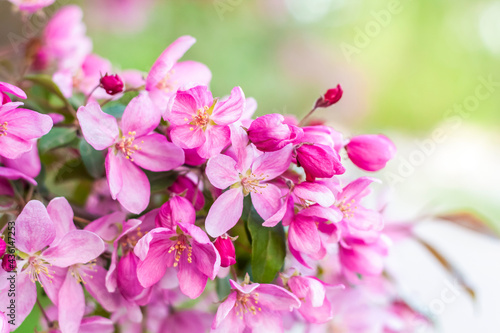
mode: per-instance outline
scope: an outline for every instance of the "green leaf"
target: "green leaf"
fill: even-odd
[[[25,77],[24,79],[32,82],[41,86],[45,88],[57,96],[63,101],[66,103],[69,103],[62,93],[58,86],[55,84],[50,76],[45,74],[41,74],[37,75],[30,75]]]
[[[72,180],[93,180],[93,178],[88,174],[87,170],[84,165],[80,159],[70,159],[63,164],[58,170],[53,181],[57,184]]]
[[[97,179],[101,178],[104,174],[105,170],[104,164],[105,160],[103,153],[94,149],[94,148],[83,139],[81,139],[79,145],[79,149],[81,157],[86,168],[88,172],[93,178]]]
[[[151,192],[164,191],[173,184],[177,178],[178,173],[174,171],[160,172],[153,172],[148,170],[144,170],[144,171],[150,182],[151,186]]]
[[[231,287],[229,283],[229,275],[224,278],[216,278],[216,290],[219,300],[221,301],[228,296],[231,290]]]
[[[104,112],[113,116],[116,118],[121,118],[123,115],[126,105],[118,103],[114,104],[108,103],[108,104],[104,106],[102,110]]]
[[[271,228],[262,226],[263,220],[256,211],[252,204],[250,196],[246,196],[244,202],[244,206],[242,218],[246,221],[247,228],[251,236],[252,254],[251,264],[253,281],[260,283],[271,283],[283,266],[286,253],[285,232],[281,224]]]
[[[42,154],[50,150],[51,149],[67,145],[76,138],[76,131],[74,128],[58,127],[54,127],[51,131],[40,139],[38,145],[39,149]]]

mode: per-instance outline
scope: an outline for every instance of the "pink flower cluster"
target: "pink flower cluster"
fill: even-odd
[[[123,332],[276,332],[305,326],[311,332],[331,331],[366,332],[377,325],[375,332],[399,332],[407,324],[411,308],[400,301],[381,275],[391,242],[384,232],[383,213],[365,202],[377,180],[371,177],[349,178],[350,161],[361,170],[380,171],[395,155],[395,146],[384,135],[358,135],[347,140],[331,126],[299,123],[294,116],[268,114],[254,118],[255,100],[245,96],[241,87],[234,87],[227,96],[214,97],[209,87],[212,72],[204,65],[194,61],[178,61],[195,42],[194,37],[182,36],[166,48],[143,79],[135,70],[114,75],[109,61],[92,54],[79,7],[67,6],[56,13],[42,34],[42,44],[34,60],[32,71],[50,71],[64,96],[84,96],[86,101],[73,115],[51,116],[20,108],[22,102],[11,102],[11,96],[26,99],[24,90],[7,83],[0,83],[0,194],[10,199],[16,230],[14,247],[15,259],[15,297],[9,296],[10,283],[5,282],[14,269],[0,268],[0,332],[15,331],[33,309],[42,290],[52,304],[43,310],[42,327],[51,332],[113,332],[117,326]],[[35,141],[51,131],[53,119],[57,119],[55,126],[75,126],[80,141],[89,144],[99,157],[102,151],[105,179],[96,180],[85,209],[65,199],[38,189],[35,179],[42,167]],[[259,240],[245,236],[244,213],[247,209],[255,210],[260,230],[283,230],[286,255],[279,273],[264,283],[252,283],[249,261]],[[330,90],[316,102],[315,107],[329,107],[341,99],[343,90],[339,87]],[[119,116],[107,112],[106,103],[119,102],[125,94],[134,94]],[[15,321],[8,316],[12,298],[16,305]],[[159,174],[171,180],[155,190]],[[380,295],[384,296],[384,305],[369,307]],[[81,218],[82,210],[95,218]],[[255,263],[264,267],[269,263]]]

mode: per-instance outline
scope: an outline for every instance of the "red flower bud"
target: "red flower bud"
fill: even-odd
[[[215,247],[219,253],[221,258],[221,267],[228,267],[236,263],[235,256],[235,248],[233,243],[233,239],[226,234],[217,238],[214,244]]]
[[[327,92],[321,97],[316,101],[316,103],[315,107],[318,108],[318,107],[325,108],[330,106],[338,102],[341,98],[343,94],[343,91],[340,85],[337,85],[337,87],[327,90]]]
[[[6,254],[3,256],[2,263],[2,267],[6,272],[10,272],[16,269],[17,265],[17,263],[15,259],[15,256],[11,254]]]
[[[7,246],[6,242],[2,239],[0,237],[0,257],[4,255],[6,251],[7,247]]]
[[[106,74],[105,76],[101,77],[100,82],[101,87],[110,95],[114,95],[123,91],[124,86],[123,82],[119,76],[115,74],[116,75],[110,75]]]

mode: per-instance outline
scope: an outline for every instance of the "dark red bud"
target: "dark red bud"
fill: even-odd
[[[214,245],[219,253],[221,258],[221,267],[228,267],[236,263],[235,256],[235,248],[232,240],[227,234],[217,238]]]
[[[6,254],[3,256],[2,263],[2,267],[6,272],[10,272],[16,269],[17,265],[17,263],[14,255],[10,254]]]
[[[116,75],[110,75],[106,74],[105,76],[101,77],[100,82],[101,87],[110,95],[114,95],[123,91],[124,86],[123,82],[119,76],[115,74]]]
[[[4,255],[6,251],[7,247],[7,246],[6,242],[2,239],[0,237],[0,257]]]
[[[316,103],[315,107],[319,107],[323,108],[328,107],[338,102],[341,98],[343,94],[342,86],[338,85],[336,87],[328,90],[327,91],[324,95],[317,100]]]

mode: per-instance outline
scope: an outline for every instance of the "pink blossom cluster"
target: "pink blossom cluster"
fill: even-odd
[[[235,87],[225,96],[215,98],[210,90],[211,71],[202,63],[181,59],[196,39],[183,35],[166,48],[146,74],[134,70],[115,73],[109,61],[94,54],[78,6],[62,7],[47,24],[30,70],[49,74],[68,103],[70,111],[57,109],[53,115],[22,108],[22,102],[11,101],[28,97],[20,87],[8,83],[0,82],[0,194],[8,200],[0,208],[15,221],[15,257],[4,254],[4,260],[15,260],[15,267],[4,265],[0,269],[0,332],[16,331],[35,307],[42,307],[41,326],[44,332],[164,332],[280,332],[301,328],[308,332],[404,332],[420,316],[397,295],[392,284],[382,275],[391,240],[384,232],[384,215],[366,202],[378,180],[370,176],[349,179],[351,164],[366,172],[380,171],[395,155],[395,145],[384,135],[360,135],[347,139],[332,127],[298,120],[292,115],[270,114],[254,117],[257,106],[255,99],[245,96],[242,87]],[[37,140],[57,128],[74,127],[77,138],[102,157],[103,177],[94,180],[85,206],[44,190],[35,179],[44,180]],[[342,99],[342,88],[338,85],[317,99],[313,109],[331,107]],[[270,270],[279,256],[280,238],[273,238],[261,248],[261,238],[248,236],[254,231],[282,236],[283,256],[275,271]],[[121,115],[110,114],[107,103],[118,103],[130,96]],[[15,271],[15,295],[10,297],[8,278]],[[36,301],[45,294],[51,305],[43,306]],[[272,273],[270,279],[258,277],[258,270]],[[9,317],[11,303],[16,305],[15,318]],[[157,179],[161,175],[170,181],[162,185]],[[266,258],[262,263],[252,258]]]

